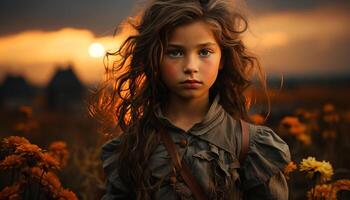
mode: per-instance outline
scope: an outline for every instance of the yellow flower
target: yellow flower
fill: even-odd
[[[17,155],[9,155],[5,157],[5,159],[0,162],[0,169],[3,170],[11,168],[17,168],[22,166],[24,161],[25,160],[21,157]]]
[[[255,114],[250,116],[250,120],[255,124],[260,125],[264,124],[265,120],[266,119],[262,116],[263,115]]]
[[[284,170],[284,174],[287,180],[288,178],[289,180],[289,174],[295,170],[297,169],[297,168],[296,164],[292,161],[290,162],[285,166]]]
[[[323,182],[329,180],[330,180],[333,175],[333,169],[330,163],[325,161],[319,162],[321,161],[317,161],[314,157],[309,157],[306,159],[302,159],[302,161],[299,166],[300,171],[304,171],[307,173],[307,177],[312,178],[313,178],[315,173],[320,173],[320,181]]]
[[[336,195],[333,191],[332,189],[332,185],[324,184],[320,185],[317,185],[309,191],[307,192],[307,196],[308,200],[312,200],[316,198],[317,199],[327,199],[336,200]]]
[[[23,199],[20,196],[20,195],[22,192],[20,189],[20,185],[18,184],[13,185],[8,187],[6,187],[1,191],[0,192],[0,199],[8,199],[8,200]]]

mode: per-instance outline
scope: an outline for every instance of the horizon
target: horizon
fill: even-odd
[[[336,82],[340,82],[350,84],[350,73],[337,73],[335,74],[321,74],[313,75],[307,74],[303,76],[297,75],[286,75],[282,76],[278,75],[267,75],[267,81],[269,85],[275,84],[281,81],[285,83],[287,82],[292,84],[297,83],[316,83],[322,85],[322,83],[328,83],[329,81]],[[38,88],[44,88],[49,85],[50,82],[57,72],[60,71],[69,69],[69,66],[57,66],[53,72],[47,82],[38,84],[28,79],[29,78],[22,74],[9,73],[5,74],[0,78],[0,88],[4,83],[7,77],[17,78],[22,78],[31,86]],[[100,84],[103,80],[92,82],[86,82],[82,81],[81,77],[76,72],[73,64],[72,69],[74,73],[77,77],[80,82],[86,87],[94,87]]]

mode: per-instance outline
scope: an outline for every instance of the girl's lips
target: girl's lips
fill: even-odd
[[[181,82],[181,85],[186,89],[196,89],[200,87],[202,83],[200,81],[192,80],[189,80]]]
[[[187,80],[180,83],[196,83],[200,84],[202,82],[195,80]]]

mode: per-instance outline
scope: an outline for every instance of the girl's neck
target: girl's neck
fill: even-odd
[[[169,100],[164,108],[163,113],[174,125],[186,131],[190,129],[193,125],[202,121],[206,114],[209,108],[209,96],[207,95],[200,98],[190,99],[179,98],[178,96],[169,96]]]

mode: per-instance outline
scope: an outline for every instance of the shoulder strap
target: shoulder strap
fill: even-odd
[[[161,138],[170,156],[171,160],[174,165],[175,169],[180,172],[180,174],[185,182],[189,187],[190,188],[195,199],[200,200],[205,200],[208,199],[204,196],[205,194],[193,175],[191,174],[190,169],[189,169],[184,161],[180,162],[180,157],[176,149],[176,147],[174,143],[167,132],[166,131],[164,127],[162,127],[160,131]]]
[[[248,152],[249,142],[249,128],[247,122],[246,122],[241,119],[240,120],[241,130],[242,136],[241,145],[241,149],[239,159],[241,166],[244,162]]]

